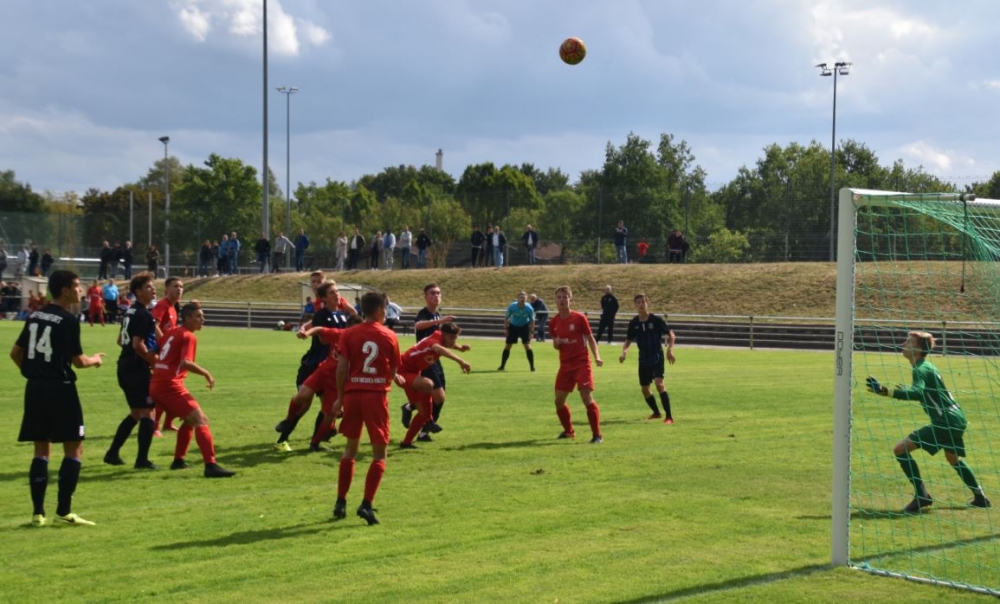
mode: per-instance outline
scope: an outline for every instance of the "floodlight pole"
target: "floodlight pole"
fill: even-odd
[[[267,40],[268,36],[267,21],[267,0],[263,0],[263,95],[262,139],[263,143],[263,163],[262,174],[263,192],[262,215],[262,231],[264,238],[270,240],[269,183],[268,156],[268,55]]]
[[[165,179],[164,183],[165,195],[165,217],[164,240],[164,268],[166,276],[170,276],[170,255],[169,232],[170,224],[169,220],[170,210],[170,171],[168,155],[168,145],[170,140],[169,136],[159,137],[159,141],[164,144],[164,161]]]
[[[278,92],[286,95],[286,193],[286,233],[291,233],[291,224],[290,220],[291,212],[290,169],[290,96],[298,91],[298,87],[288,87],[282,86],[277,88]]]
[[[833,76],[833,102],[831,148],[830,199],[830,219],[829,244],[829,259],[832,263],[835,259],[836,217],[836,201],[835,170],[836,160],[835,156],[836,142],[836,109],[837,87],[837,75],[849,75],[849,69],[852,64],[848,62],[839,61],[834,63],[833,68],[828,67],[828,63],[821,63],[815,66],[821,70],[820,76],[824,77]]]

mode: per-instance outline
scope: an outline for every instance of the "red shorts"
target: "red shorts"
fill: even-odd
[[[302,384],[307,387],[315,393],[323,392],[330,388],[336,389],[336,376],[337,364],[324,362],[319,365]]]
[[[413,382],[423,377],[420,372],[400,372],[399,375],[404,379],[405,383],[403,389],[408,402],[416,404],[423,399],[430,397],[430,393],[421,392],[413,388]]]
[[[588,364],[586,365],[568,369],[561,366],[557,374],[555,385],[555,390],[563,392],[572,392],[577,386],[581,390],[594,390],[594,381],[592,367]]]
[[[334,404],[337,400],[337,390],[335,384],[331,384],[324,388],[321,395],[321,409],[323,414],[329,419],[332,412]]]
[[[390,436],[389,425],[388,399],[387,392],[375,391],[355,391],[344,392],[343,408],[343,417],[338,431],[348,439],[360,439],[362,426],[366,427],[372,444],[388,445]]]
[[[199,404],[191,394],[183,385],[171,383],[161,383],[153,382],[150,386],[150,396],[156,405],[160,406],[169,414],[179,418],[185,418],[193,411],[200,408]]]

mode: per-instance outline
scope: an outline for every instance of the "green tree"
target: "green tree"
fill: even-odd
[[[190,165],[184,169],[180,185],[172,196],[170,241],[179,250],[196,250],[200,247],[199,234],[218,233],[213,239],[232,231],[237,231],[245,246],[257,238],[260,231],[263,193],[262,186],[258,179],[256,169],[235,158],[225,158],[212,153],[201,167]]]
[[[542,199],[535,188],[534,181],[514,166],[505,165],[499,169],[491,162],[468,166],[459,181],[456,194],[466,211],[478,225],[497,224],[509,214],[512,208],[541,209]]]
[[[46,207],[44,198],[32,190],[30,185],[17,180],[13,170],[0,171],[0,238],[9,244],[8,253],[16,251],[15,245],[26,242],[41,242],[44,246],[53,234],[45,218]]]

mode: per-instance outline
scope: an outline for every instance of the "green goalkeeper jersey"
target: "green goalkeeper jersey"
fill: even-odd
[[[965,430],[967,423],[964,413],[944,384],[939,372],[931,362],[924,359],[916,362],[912,370],[912,385],[908,387],[900,385],[895,388],[892,393],[893,398],[907,400],[918,400],[929,417],[933,426],[958,430]]]

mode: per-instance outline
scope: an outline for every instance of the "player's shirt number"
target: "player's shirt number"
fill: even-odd
[[[378,344],[373,341],[366,341],[362,347],[362,351],[367,355],[363,365],[363,372],[366,374],[377,374],[377,368],[372,366],[379,353],[379,349]]]
[[[51,344],[51,325],[46,325],[43,330],[40,337],[38,333],[39,323],[29,323],[29,341],[27,355],[29,359],[35,359],[36,352],[42,354],[46,362],[51,362],[53,350]]]
[[[131,319],[130,317],[126,317],[123,319],[119,342],[121,346],[126,346],[130,343],[130,339],[128,333],[129,324]]]

